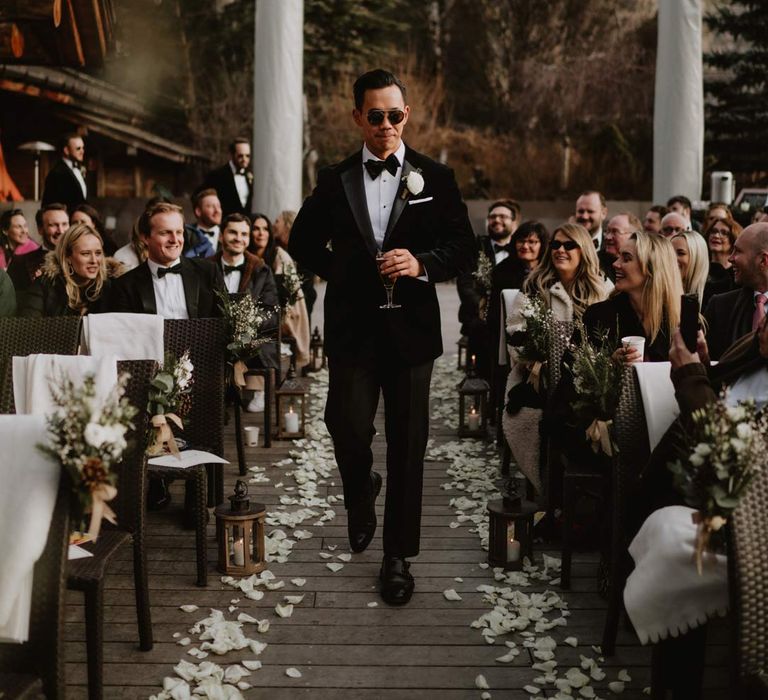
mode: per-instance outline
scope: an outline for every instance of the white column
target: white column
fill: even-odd
[[[256,0],[254,79],[254,124],[252,162],[254,177],[253,207],[274,219],[279,212],[286,209],[298,210],[302,201],[302,174],[303,130],[302,113],[303,91],[303,0]]]
[[[703,168],[704,116],[701,31],[702,21],[701,0],[658,0],[658,39],[655,87],[654,134],[653,202],[664,204],[671,195],[682,194],[695,201],[700,198]]]

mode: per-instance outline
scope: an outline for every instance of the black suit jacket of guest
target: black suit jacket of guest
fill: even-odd
[[[233,172],[228,162],[225,165],[210,172],[206,177],[203,186],[205,188],[212,188],[216,190],[221,204],[222,212],[222,216],[225,217],[229,214],[234,213],[241,213],[246,215],[250,215],[252,208],[252,197],[253,193],[252,180],[248,187],[248,194],[245,207],[241,203],[240,198],[236,187]]]
[[[608,254],[603,248],[597,251],[600,267],[606,278],[615,283],[615,270],[612,266],[616,259],[614,256]]]
[[[725,350],[743,336],[752,331],[752,319],[755,309],[753,289],[741,288],[722,294],[716,294],[709,301],[705,311],[705,318],[707,322],[706,337],[710,358],[715,360],[719,359]]]
[[[325,297],[325,346],[328,356],[359,364],[372,363],[382,359],[410,366],[419,365],[434,359],[442,353],[439,306],[434,284],[452,279],[460,272],[474,268],[476,258],[474,237],[464,204],[451,170],[406,147],[403,175],[419,169],[424,180],[424,190],[417,195],[409,194],[402,183],[393,205],[382,249],[406,248],[423,264],[429,282],[409,277],[398,278],[394,288],[394,301],[402,307],[395,310],[378,309],[387,300],[375,259],[377,248],[367,208],[361,150],[341,163],[321,171],[314,192],[306,200],[295,221],[289,241],[289,252],[297,261],[328,281]]]
[[[641,336],[646,338],[645,357],[649,362],[668,361],[671,341],[667,330],[663,325],[653,342],[650,343],[643,326],[632,307],[628,295],[624,293],[617,293],[608,299],[589,306],[585,311],[582,319],[590,340],[594,343],[598,343],[603,333],[607,332],[607,336],[611,346],[615,348],[619,347],[622,338],[628,336]]]
[[[182,267],[181,274],[189,318],[199,318],[218,317],[222,315],[219,298],[217,292],[226,293],[220,268],[209,260],[183,257],[179,259]],[[157,314],[157,306],[152,279],[152,274],[146,261],[115,280],[108,304],[108,310],[114,312]]]
[[[41,268],[45,259],[46,255],[49,251],[41,247],[28,253],[21,255],[12,258],[7,270],[17,292],[26,290],[41,273]]]
[[[279,362],[276,344],[278,318],[276,310],[279,304],[277,286],[271,269],[261,258],[246,251],[245,255],[245,268],[241,275],[237,294],[250,294],[254,301],[261,304],[265,309],[276,309],[258,329],[262,335],[270,338],[270,342],[266,343],[260,347],[259,352],[263,366],[276,368]],[[208,258],[220,268],[222,255],[220,250],[216,255]],[[271,342],[274,337],[275,342]]]
[[[69,212],[77,205],[85,202],[82,187],[71,169],[64,160],[59,160],[49,172],[45,181],[42,199],[42,206],[52,203],[66,204]]]

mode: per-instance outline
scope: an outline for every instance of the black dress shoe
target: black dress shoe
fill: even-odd
[[[165,479],[161,478],[149,478],[147,494],[147,506],[148,510],[153,511],[161,510],[169,505],[171,501],[171,496]]]
[[[348,536],[351,550],[356,553],[363,552],[369,545],[375,533],[377,522],[375,510],[375,503],[382,486],[382,476],[376,472],[371,472],[371,489],[368,497],[358,505],[349,509],[347,513],[348,521]]]
[[[410,564],[405,559],[398,557],[385,556],[383,560],[380,575],[381,587],[380,591],[382,599],[389,605],[404,605],[410,601],[415,587],[413,576],[409,572]]]

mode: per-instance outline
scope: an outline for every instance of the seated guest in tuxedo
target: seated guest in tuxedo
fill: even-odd
[[[217,294],[225,290],[220,267],[207,260],[183,257],[184,224],[182,211],[179,206],[168,203],[159,203],[144,211],[138,221],[138,230],[147,249],[147,260],[115,281],[109,311],[158,314],[166,318],[178,319],[216,317],[222,315]]]
[[[217,193],[221,204],[221,208],[224,216],[236,212],[247,214],[252,210],[253,174],[249,168],[251,156],[249,139],[238,137],[229,145],[230,159],[226,164],[209,173],[205,179],[202,188],[213,188]]]
[[[612,265],[618,257],[620,248],[629,238],[633,232],[642,232],[642,225],[639,219],[633,214],[629,212],[621,212],[611,218],[605,228],[603,240],[603,249],[598,252],[601,269],[606,278],[615,281],[615,269]]]
[[[709,348],[709,354],[712,359],[719,360],[725,349],[750,331],[755,330],[765,313],[768,290],[768,223],[757,223],[749,226],[735,239],[731,253],[728,259],[733,267],[735,283],[742,287],[723,294],[713,295],[704,311],[707,324],[707,341]]]
[[[700,308],[703,308],[703,302],[704,292],[708,277],[709,267],[709,254],[706,241],[700,234],[690,231],[686,231],[675,235],[670,239],[675,251],[685,294],[693,294],[697,296]]]
[[[712,296],[728,292],[736,288],[734,277],[734,270],[729,259],[735,241],[742,231],[742,227],[735,221],[729,218],[715,218],[706,223],[702,233],[708,245],[710,257],[709,274],[704,294],[704,308]]]
[[[7,317],[14,316],[16,312],[16,293],[12,281],[6,271],[0,269],[0,317]]]
[[[264,214],[254,213],[251,217],[252,224],[251,233],[251,240],[248,251],[262,259],[274,273],[282,311],[281,328],[283,335],[294,338],[296,347],[296,366],[298,370],[309,363],[309,349],[310,335],[308,314],[295,262],[286,250],[276,244],[269,219]],[[290,295],[295,297],[294,303],[288,303]],[[291,290],[292,280],[296,283],[297,288]]]
[[[47,253],[54,250],[59,237],[69,228],[69,218],[65,204],[52,203],[43,206],[36,214],[36,224],[43,241],[43,246],[25,254],[14,256],[8,268],[8,272],[13,282],[17,292],[25,290],[41,273],[42,264]]]
[[[208,188],[196,192],[192,198],[193,209],[196,219],[196,223],[185,225],[185,239],[184,256],[189,257],[210,257],[218,250],[222,212],[221,205],[215,189]]]
[[[287,251],[289,243],[291,231],[297,212],[289,210],[284,210],[276,217],[273,227],[274,236],[276,244]],[[298,263],[295,264],[300,278],[309,320],[311,321],[312,310],[317,297],[317,293],[314,286],[315,276],[313,273]]]
[[[108,265],[103,252],[102,238],[94,228],[86,224],[77,224],[70,227],[59,239],[55,250],[47,254],[42,269],[42,273],[18,298],[18,317],[42,317],[75,315],[80,316],[105,310],[105,302],[112,280],[122,272],[121,266],[111,259]]]
[[[106,232],[105,225],[96,208],[86,203],[81,203],[69,211],[70,219],[70,226],[79,223],[84,223],[95,229],[103,241],[104,253],[105,257],[113,257],[118,248],[110,236]]]
[[[85,178],[86,170],[84,161],[85,157],[85,146],[82,137],[76,133],[69,133],[62,138],[61,151],[62,157],[47,174],[44,185],[42,199],[43,209],[47,204],[58,203],[65,205],[67,211],[71,212],[77,205],[86,201],[88,193]]]
[[[612,283],[604,277],[600,269],[597,253],[590,233],[582,225],[566,223],[555,229],[549,248],[542,261],[528,276],[508,315],[506,328],[508,337],[526,329],[523,308],[527,297],[540,297],[551,311],[555,320],[567,322],[580,319],[587,308],[606,299],[613,288]],[[532,405],[526,399],[530,390],[514,347],[515,341],[510,342],[510,367],[505,394],[509,398],[510,408],[503,413],[502,424],[505,436],[517,458],[523,423],[527,418],[519,413],[520,407]],[[538,460],[518,459],[518,464],[537,489],[541,486],[538,477]],[[525,440],[528,444],[536,436],[525,435]],[[525,473],[529,466],[536,473]]]
[[[277,334],[277,308],[279,304],[277,288],[272,271],[263,259],[247,251],[250,240],[251,222],[244,214],[234,213],[225,217],[222,223],[220,251],[211,259],[221,266],[226,288],[231,295],[250,294],[254,301],[263,307],[274,311],[258,330],[260,336],[275,339]],[[276,369],[279,365],[279,355],[275,340],[260,346],[259,356],[249,363],[249,367],[260,367]],[[254,391],[254,396],[246,409],[250,412],[259,412],[264,410],[263,377],[247,378],[261,380],[260,386],[253,385],[248,387]]]
[[[592,342],[599,342],[603,334],[607,333],[608,341],[616,349],[614,357],[622,362],[651,361],[667,361],[672,334],[679,324],[680,314],[680,299],[683,289],[675,252],[670,241],[658,235],[641,233],[633,235],[620,249],[620,255],[614,264],[616,271],[615,290],[609,299],[590,306],[584,313],[583,319],[586,330]],[[634,349],[622,347],[621,339],[627,336],[641,336],[645,338],[645,358]]]
[[[39,245],[30,238],[27,222],[22,209],[11,209],[0,215],[0,269],[6,270],[15,254],[20,256],[38,249]]]

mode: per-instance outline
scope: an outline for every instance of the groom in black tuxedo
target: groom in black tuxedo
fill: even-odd
[[[387,484],[383,540],[384,557],[380,575],[382,598],[391,605],[408,603],[415,587],[406,559],[419,553],[423,461],[429,427],[429,386],[434,359],[442,353],[439,306],[434,284],[455,277],[460,271],[474,267],[474,236],[452,171],[405,146],[401,137],[409,115],[405,86],[390,72],[375,70],[362,75],[355,83],[353,117],[362,134],[364,147],[343,162],[319,172],[317,187],[299,212],[290,235],[289,253],[301,264],[327,280],[325,300],[325,347],[329,361],[330,383],[325,416],[342,478],[351,549],[359,553],[368,546],[376,530],[375,500],[383,480],[372,468],[371,445],[380,390],[384,396],[387,446]],[[395,309],[381,309],[387,298],[379,272],[393,280]],[[385,251],[378,269],[377,252]]]

